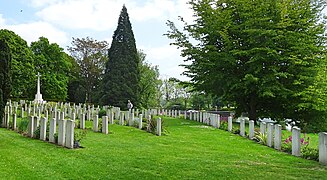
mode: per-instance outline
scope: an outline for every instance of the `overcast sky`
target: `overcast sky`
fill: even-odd
[[[184,69],[178,65],[183,63],[183,59],[176,47],[168,44],[173,41],[162,35],[169,29],[166,25],[167,19],[176,22],[179,15],[183,17],[190,22],[192,18],[192,12],[186,4],[187,0],[0,0],[0,29],[8,29],[13,31],[24,39],[30,45],[31,42],[36,41],[42,36],[48,38],[50,42],[59,44],[62,48],[66,49],[66,47],[71,45],[72,37],[77,38],[82,38],[88,36],[100,41],[105,40],[111,43],[114,30],[116,29],[119,15],[124,3],[127,8],[134,33],[136,41],[137,48],[143,50],[147,56],[145,59],[153,65],[158,65],[162,79],[163,78],[175,77],[181,80],[187,80],[187,78],[180,75]]]

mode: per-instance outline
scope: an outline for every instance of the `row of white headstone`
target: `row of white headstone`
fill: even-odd
[[[260,133],[267,135],[267,146],[272,147],[278,150],[281,150],[282,142],[282,125],[270,123],[266,124],[265,122],[260,122]],[[187,119],[193,120],[211,125],[217,128],[221,127],[220,126],[220,114],[214,114],[203,112],[193,112],[187,113],[185,110],[184,114],[184,118]],[[292,155],[297,156],[301,156],[301,129],[297,127],[292,127]],[[322,131],[319,135],[319,162],[322,164],[327,165],[327,133]],[[249,139],[253,139],[255,135],[255,131],[254,129],[255,125],[253,120],[249,120]],[[246,131],[245,127],[245,118],[240,118],[240,135],[246,138],[245,131]],[[232,127],[233,120],[230,115],[228,118],[228,131],[232,131]]]

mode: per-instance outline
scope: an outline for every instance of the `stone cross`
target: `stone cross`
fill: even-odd
[[[36,76],[38,77],[37,82],[37,94],[35,96],[35,100],[33,100],[37,103],[42,103],[43,102],[42,95],[40,92],[40,76],[41,76],[39,72],[38,73]]]

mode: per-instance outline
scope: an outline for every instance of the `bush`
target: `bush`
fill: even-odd
[[[87,133],[87,130],[83,129],[85,130],[75,130],[74,133],[74,148],[78,148],[82,147],[80,144],[81,140],[85,138]]]
[[[101,118],[103,117],[101,116],[106,116],[107,115],[105,110],[103,109],[99,111],[98,117]]]
[[[233,134],[240,134],[240,129],[238,128],[233,128],[232,131]]]
[[[318,161],[319,159],[319,152],[317,148],[313,148],[308,146],[309,145],[303,145],[305,146],[301,146],[301,156],[306,159]]]
[[[40,139],[40,126],[38,126],[36,130],[34,132],[34,138],[36,139]]]
[[[18,123],[18,127],[17,128],[19,133],[24,134],[26,134],[28,130],[28,127],[29,121],[27,117],[26,118],[22,118],[22,120]]]
[[[255,131],[255,135],[254,140],[260,143],[260,144],[267,145],[267,134],[266,133],[256,132]]]
[[[219,129],[223,130],[228,131],[228,122],[226,121],[221,121],[221,123]]]

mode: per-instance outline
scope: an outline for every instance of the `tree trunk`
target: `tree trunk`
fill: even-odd
[[[254,98],[251,98],[249,105],[249,113],[248,111],[249,115],[249,119],[252,120],[254,120],[255,125],[257,123],[257,119],[256,106],[256,100],[255,102]]]

